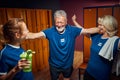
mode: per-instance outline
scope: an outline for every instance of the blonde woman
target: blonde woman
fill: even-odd
[[[116,20],[113,16],[109,15],[105,15],[105,16],[98,18],[98,26],[100,29],[100,33],[102,34],[94,34],[90,35],[90,37],[92,41],[92,43],[90,49],[90,57],[87,68],[84,75],[84,80],[110,80],[110,75],[112,68],[112,64],[117,52],[119,51],[120,47],[120,41],[119,37],[115,36],[117,32],[118,28],[118,25]],[[73,16],[72,19],[74,23],[76,26],[80,26],[76,21],[76,16]]]

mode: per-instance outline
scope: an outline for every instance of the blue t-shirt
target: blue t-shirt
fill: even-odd
[[[92,42],[91,48],[89,49],[91,50],[90,55],[90,59],[88,63],[87,70],[87,72],[97,80],[109,80],[110,75],[113,61],[109,61],[106,59],[98,55],[100,50],[101,50],[102,46],[105,44],[108,39],[108,38],[103,39],[101,34],[95,34],[91,36]],[[115,42],[113,52],[114,50],[113,54],[115,55],[118,50],[118,44],[119,40],[118,38]]]
[[[18,60],[20,60],[20,54],[24,51],[23,48],[19,47],[21,48],[16,48],[10,45],[5,45],[5,47],[1,50],[0,55],[0,75],[8,73],[11,69],[13,69],[14,66],[15,68],[16,64],[17,66]],[[33,76],[32,72],[23,72],[23,70],[22,70],[16,74],[13,79],[14,80],[34,80],[33,77]]]
[[[70,25],[66,25],[66,28],[64,33],[62,34],[58,33],[58,31],[57,31],[55,26],[53,26],[53,27],[43,31],[45,33],[46,37],[49,41],[50,54],[49,57],[49,63],[50,65],[58,68],[62,68],[65,69],[72,66],[73,63],[74,51],[75,40],[78,35],[80,35],[81,29],[76,27],[74,27]]]

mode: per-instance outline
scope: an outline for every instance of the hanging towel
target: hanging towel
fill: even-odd
[[[99,53],[100,56],[104,57],[104,58],[109,60],[109,61],[113,60],[113,52],[114,44],[116,40],[116,39],[120,38],[118,36],[114,36],[110,38],[109,38],[102,48],[101,49]]]

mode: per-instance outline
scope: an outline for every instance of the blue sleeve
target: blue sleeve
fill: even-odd
[[[78,28],[75,26],[71,26],[72,28],[71,27],[72,32],[74,35],[76,37],[80,35],[82,28]]]
[[[6,63],[5,64],[6,60],[5,62],[6,58],[4,57],[5,56],[1,54],[3,53],[0,53],[0,75],[6,74],[8,71],[8,67]]]
[[[52,32],[51,28],[47,28],[49,29],[43,30],[43,31],[47,39],[49,39],[50,34],[52,37]]]

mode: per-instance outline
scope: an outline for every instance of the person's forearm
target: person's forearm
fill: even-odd
[[[26,39],[33,39],[40,38],[44,37],[44,33],[43,32],[33,33],[29,32],[26,37]]]
[[[7,78],[6,80],[10,79],[8,80],[12,80],[16,73],[20,71],[18,67],[19,66],[16,66],[7,74]]]
[[[26,37],[26,39],[35,39],[36,37],[37,36],[33,33],[29,32]]]
[[[12,70],[5,75],[0,76],[0,80],[12,80],[15,75],[19,70],[17,66],[15,66]]]
[[[80,33],[86,35],[87,34],[88,35],[96,33],[99,33],[100,29],[98,27],[94,27],[94,28],[82,29],[82,33]]]
[[[88,29],[88,34],[90,34],[99,33],[100,29],[97,27],[92,28]]]
[[[73,20],[73,22],[75,25],[75,26],[79,28],[83,28],[83,26],[82,26],[79,24],[78,24],[76,20]]]

